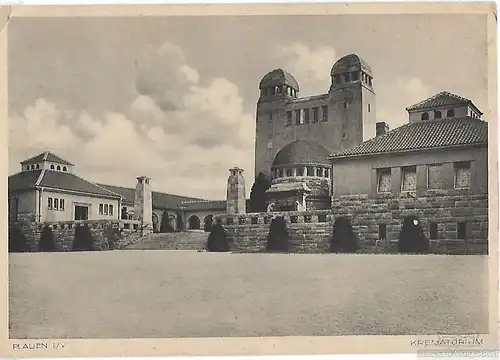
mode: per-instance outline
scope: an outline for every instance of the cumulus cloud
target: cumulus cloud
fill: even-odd
[[[327,92],[330,85],[330,78],[329,76],[330,70],[336,60],[336,53],[333,48],[326,46],[322,46],[312,49],[305,45],[300,43],[292,43],[294,44],[283,46],[278,49],[276,56],[280,62],[285,63],[284,67],[294,76],[299,83],[301,96],[305,96]]]
[[[11,163],[11,172],[19,171],[19,161],[44,150],[50,150],[75,163],[77,173],[91,180],[126,186],[135,186],[135,176],[144,175],[151,176],[155,189],[167,192],[205,198],[224,198],[229,167],[237,166],[244,168],[249,188],[252,184],[253,170],[254,123],[253,116],[244,112],[242,99],[237,86],[225,78],[203,79],[205,86],[200,85],[200,73],[189,65],[181,48],[175,44],[165,43],[160,48],[148,47],[137,61],[137,75],[135,83],[137,98],[121,113],[103,113],[97,117],[76,109],[62,109],[49,100],[41,99],[26,108],[22,114],[16,114],[9,119],[10,129],[9,147]]]

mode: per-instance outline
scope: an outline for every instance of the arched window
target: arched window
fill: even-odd
[[[421,116],[421,120],[429,120],[429,114],[426,112],[424,112]]]
[[[52,170],[56,169],[55,168],[54,165],[51,165],[50,168]]]
[[[63,171],[67,171],[67,167],[65,165],[63,168]]]
[[[58,164],[57,169],[59,172],[61,169],[61,168]]]
[[[39,169],[39,164],[37,164],[36,167],[36,169]]]
[[[34,170],[35,166],[33,165],[31,165],[31,170]]]
[[[436,119],[440,119],[442,118],[442,114],[441,111],[438,110],[434,112],[434,118]]]
[[[447,117],[452,118],[450,117],[455,117],[455,113],[454,109],[449,109],[447,112]]]

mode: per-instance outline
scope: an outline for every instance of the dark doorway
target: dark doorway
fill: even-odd
[[[192,230],[199,230],[200,228],[200,220],[197,215],[193,215],[188,219],[189,229]]]
[[[81,206],[75,205],[75,220],[88,220],[88,206]]]
[[[210,232],[212,227],[213,217],[212,215],[207,215],[204,219],[204,231],[206,232]]]

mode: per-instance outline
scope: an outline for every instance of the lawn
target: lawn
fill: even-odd
[[[242,254],[177,251],[111,251],[83,253],[38,253],[9,255],[10,298],[10,338],[106,338],[247,336],[388,335],[432,334],[441,333],[488,333],[488,308],[487,258],[483,256],[439,256],[296,254]]]

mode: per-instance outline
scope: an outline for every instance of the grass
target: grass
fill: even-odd
[[[488,333],[488,309],[487,258],[483,256],[440,256],[297,254],[242,254],[177,251],[130,251],[9,254],[10,298],[10,338],[102,338],[258,336],[379,335],[397,335],[455,333]]]

